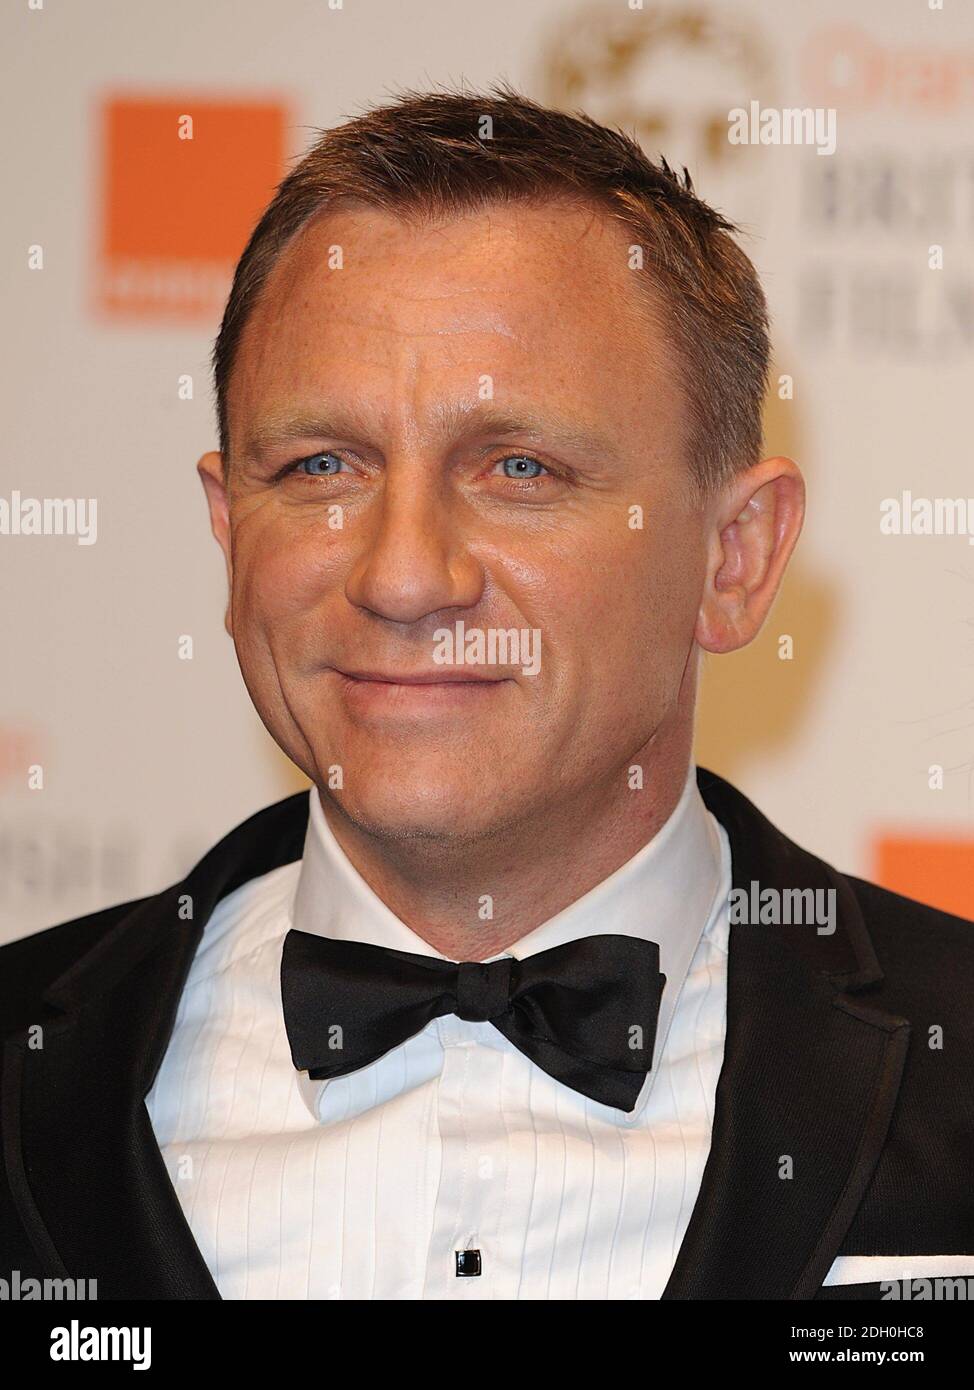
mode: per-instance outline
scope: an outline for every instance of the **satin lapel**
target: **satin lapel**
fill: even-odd
[[[856,899],[845,878],[786,839],[739,792],[703,769],[698,780],[707,805],[727,830],[731,845],[735,889],[834,889],[837,921],[833,935],[819,935],[814,925],[731,925],[728,964],[728,1011],[724,1059],[716,1094],[711,1148],[698,1199],[663,1298],[672,1299],[809,1299],[817,1292],[851,1223],[881,1151],[897,1094],[909,1038],[909,1023],[854,996],[882,978]]]
[[[300,857],[307,820],[307,792],[260,812],[218,844],[180,885],[138,904],[44,993],[43,1047],[31,1047],[29,1030],[6,1041],[3,1104],[4,1161],[18,1213],[48,1275],[98,1280],[98,1299],[216,1299],[220,1296],[187,1224],[154,1135],[144,1099],[151,1088],[170,1037],[185,980],[203,928],[217,902],[242,883]]]

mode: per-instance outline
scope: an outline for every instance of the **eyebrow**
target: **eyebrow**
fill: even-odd
[[[449,403],[438,408],[434,413],[437,430],[443,438],[452,442],[481,435],[530,437],[539,441],[550,440],[553,446],[614,460],[619,458],[619,447],[599,432],[570,421],[547,418],[533,411],[508,412],[476,405]],[[256,424],[247,436],[245,453],[252,458],[302,438],[351,438],[365,431],[353,419],[340,414],[300,413],[284,417],[271,417]]]

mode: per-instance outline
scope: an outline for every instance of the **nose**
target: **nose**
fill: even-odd
[[[410,477],[397,477],[390,467],[381,496],[363,527],[361,548],[347,573],[345,591],[350,602],[387,620],[402,623],[415,623],[444,609],[473,607],[481,600],[484,587],[484,570],[466,543],[452,500],[442,494],[442,479],[417,479],[415,470],[408,470]]]

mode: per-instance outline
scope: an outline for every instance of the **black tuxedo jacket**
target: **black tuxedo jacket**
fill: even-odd
[[[811,926],[730,926],[726,1051],[717,1089],[711,1149],[691,1221],[663,1297],[669,1299],[880,1299],[880,1283],[821,1287],[838,1255],[907,1256],[914,1277],[923,1276],[922,1255],[967,1254],[974,1273],[974,925],[840,873],[787,839],[731,785],[701,768],[697,777],[705,802],[729,834],[735,887],[835,889],[837,930],[826,936]],[[99,1299],[216,1299],[220,1296],[183,1215],[144,1105],[166,1048],[192,957],[215,903],[246,881],[301,857],[307,821],[307,792],[258,812],[214,847],[182,882],[152,897],[113,907],[11,943],[0,951],[0,1034],[4,1038],[0,1079],[0,1277],[97,1279]],[[792,1158],[792,1178],[778,1176],[784,1155]]]

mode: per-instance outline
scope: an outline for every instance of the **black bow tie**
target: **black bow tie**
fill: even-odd
[[[633,1111],[644,1079],[651,1067],[660,1000],[666,976],[660,975],[657,943],[621,935],[601,935],[578,939],[518,961],[508,957],[488,962],[452,962],[396,950],[290,930],[285,937],[281,970],[283,1012],[294,1065],[314,1079],[329,1079],[361,1069],[423,1029],[432,1019],[451,1014],[468,1021],[487,1021],[541,1069],[579,1093],[626,1112]]]

